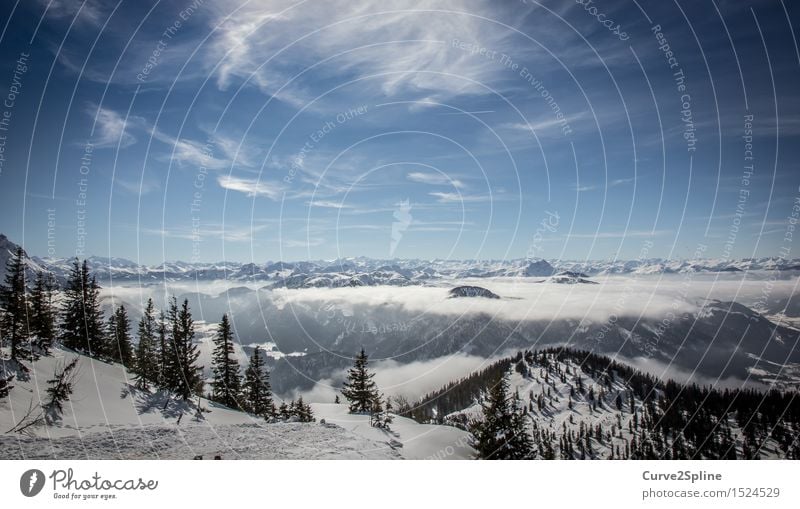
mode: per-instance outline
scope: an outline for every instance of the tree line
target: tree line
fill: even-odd
[[[120,363],[134,375],[136,387],[142,390],[164,390],[183,400],[204,394],[205,380],[198,360],[200,353],[196,343],[194,322],[187,298],[180,303],[173,296],[168,302],[165,310],[157,310],[152,299],[148,299],[136,329],[137,341],[135,345],[131,322],[124,305],[116,306],[106,321],[100,302],[100,288],[86,261],[74,260],[62,292],[60,306],[53,303],[58,286],[50,273],[38,272],[30,289],[26,278],[25,255],[20,246],[8,261],[4,282],[0,287],[0,332],[16,369],[28,370],[21,361],[35,361],[41,356],[49,354],[55,340],[63,347],[99,360]],[[234,335],[228,315],[223,315],[214,336],[209,399],[234,409],[238,409],[271,420],[298,420],[306,423],[314,420],[311,407],[300,398],[276,407],[271,388],[263,351],[256,346],[242,374],[234,349]],[[6,396],[12,387],[13,375],[0,377],[0,397]],[[65,389],[59,389],[58,395],[69,396]]]
[[[550,348],[537,351],[523,351],[424,396],[419,402],[402,407],[397,412],[423,423],[451,424],[471,432],[478,457],[489,459],[515,459],[530,458],[557,459],[758,459],[770,453],[786,459],[800,459],[800,402],[795,391],[740,389],[721,389],[660,379],[595,353],[567,348]],[[542,392],[525,398],[509,388],[509,377],[515,371],[525,380],[537,379],[542,382]],[[592,419],[576,421],[573,406],[576,401],[584,402],[590,414],[611,413],[615,418],[611,425],[604,426]],[[561,399],[565,399],[570,415],[556,430],[546,426]],[[474,418],[460,411],[479,404],[481,417]],[[567,385],[568,391],[562,395],[556,391],[556,380]]]

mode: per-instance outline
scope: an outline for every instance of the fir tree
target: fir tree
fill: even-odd
[[[349,411],[355,413],[370,413],[372,409],[373,403],[378,397],[378,390],[375,382],[373,381],[374,373],[370,373],[367,368],[368,361],[368,357],[363,347],[355,359],[354,366],[349,370],[347,379],[342,390],[342,394],[349,402]]]
[[[302,396],[300,396],[295,404],[294,400],[292,403],[292,414],[301,422],[314,422],[313,412],[310,406],[304,403]]]
[[[94,277],[89,274],[88,263],[84,260],[82,265],[75,258],[64,293],[64,303],[62,309],[62,343],[68,348],[96,356],[105,352],[102,312],[99,303],[99,288]]]
[[[12,374],[8,374],[3,371],[0,371],[0,399],[4,398],[9,395],[9,393],[14,386],[11,383],[16,375]]]
[[[28,326],[29,310],[28,306],[25,270],[25,254],[22,248],[18,247],[13,256],[8,260],[6,268],[5,282],[0,288],[0,306],[2,306],[2,322],[3,336],[7,337],[10,348],[12,361],[29,357],[29,330]]]
[[[275,416],[276,412],[275,406],[272,397],[271,388],[269,380],[269,374],[264,367],[264,360],[262,356],[260,348],[256,347],[251,355],[248,367],[245,372],[243,388],[243,392],[246,411],[253,414],[269,419]]]
[[[52,274],[41,270],[37,274],[31,294],[30,302],[31,310],[30,332],[36,337],[36,345],[44,355],[48,355],[51,346],[56,334],[56,311],[53,304],[53,296],[56,289],[56,283]]]
[[[384,410],[381,396],[378,394],[372,401],[370,412],[370,425],[374,427],[382,427],[384,416]]]
[[[183,303],[179,309],[176,300],[173,296],[170,306],[168,317],[171,333],[168,340],[170,353],[165,363],[165,371],[167,375],[167,387],[185,401],[196,391],[202,380],[201,375],[202,367],[195,365],[199,355],[198,347],[194,343],[194,324],[188,304],[188,298]]]
[[[148,299],[144,312],[138,324],[138,343],[136,347],[135,364],[135,374],[137,382],[137,386],[141,389],[149,389],[151,383],[157,385],[159,374],[159,354],[157,340],[158,328],[158,324],[156,320],[154,305],[152,299]]]
[[[372,426],[382,428],[388,429],[393,420],[389,412],[391,408],[391,404],[389,399],[386,400],[385,406],[384,407],[383,397],[379,394],[373,401],[370,416],[370,422]]]
[[[509,381],[504,374],[490,389],[486,401],[482,403],[483,413],[483,420],[472,423],[471,430],[474,437],[473,445],[480,459],[528,459],[532,457],[533,451],[533,445],[525,424],[524,418],[516,407],[516,402],[512,402],[508,394]]]
[[[214,340],[214,349],[212,355],[212,372],[213,376],[211,384],[213,389],[212,397],[215,401],[232,408],[239,408],[238,400],[241,390],[241,384],[238,361],[236,360],[233,342],[233,334],[228,316],[224,313]]]
[[[133,349],[130,334],[130,321],[123,305],[120,305],[114,312],[109,319],[109,338],[106,345],[107,350],[106,355],[113,360],[122,364],[127,367],[133,367]]]
[[[47,380],[48,386],[46,392],[48,396],[48,400],[43,406],[50,418],[55,420],[59,419],[63,411],[63,403],[69,399],[73,391],[75,381],[77,380],[78,373],[77,369],[78,365],[78,357],[74,357],[69,363],[57,365],[52,379]]]
[[[84,282],[82,279],[83,274],[77,257],[73,262],[64,290],[62,310],[61,337],[61,341],[65,347],[75,350],[86,350],[86,343],[83,322],[83,292]]]
[[[157,382],[158,387],[162,389],[168,389],[172,385],[172,381],[169,375],[167,366],[171,361],[173,353],[169,339],[167,319],[165,314],[162,310],[159,315],[157,326],[158,375]]]

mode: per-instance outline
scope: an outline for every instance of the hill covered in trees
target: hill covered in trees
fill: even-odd
[[[427,395],[414,405],[407,405],[399,411],[419,421],[448,424],[472,431],[478,442],[485,430],[487,417],[502,413],[519,416],[516,429],[494,429],[495,433],[507,436],[526,434],[519,457],[550,459],[750,459],[767,458],[800,459],[800,404],[796,392],[775,390],[764,392],[751,389],[720,389],[659,379],[604,356],[566,348],[550,348],[545,350],[520,352]],[[504,408],[498,408],[498,401],[505,401]],[[504,384],[503,395],[496,394]]]

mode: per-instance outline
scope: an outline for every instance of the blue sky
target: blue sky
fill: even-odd
[[[6,118],[0,177],[0,230],[38,256],[118,256],[153,265],[164,260],[249,261],[316,259],[355,256],[417,258],[509,258],[588,259],[695,256],[699,245],[705,257],[777,256],[800,184],[798,137],[800,133],[800,58],[796,39],[800,9],[793,2],[631,2],[437,1],[425,2],[121,1],[4,1],[0,80]]]

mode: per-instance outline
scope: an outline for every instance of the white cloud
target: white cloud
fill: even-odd
[[[257,179],[243,178],[226,175],[222,175],[217,179],[220,186],[229,190],[243,193],[250,197],[264,196],[272,200],[277,200],[283,195],[283,189],[281,185]]]
[[[584,185],[580,186],[576,184],[573,188],[578,192],[582,192],[613,188],[619,186],[637,181],[639,176],[635,177],[625,178],[611,180],[607,184],[601,185]]]
[[[90,105],[86,112],[94,117],[94,128],[93,145],[98,148],[115,147],[119,144],[122,149],[136,143],[136,138],[127,131],[127,122],[121,115],[114,111],[106,108]]]
[[[443,203],[477,202],[490,201],[490,195],[466,195],[454,192],[430,192],[429,195],[437,198],[437,202]]]
[[[202,224],[195,230],[186,227],[180,228],[151,228],[141,227],[137,230],[146,235],[195,241],[199,239],[220,239],[227,242],[252,242],[255,234],[269,228],[266,224],[243,225]]]
[[[309,203],[310,206],[322,208],[326,208],[341,209],[352,208],[352,206],[340,202],[324,200],[316,200]]]
[[[283,240],[284,247],[291,248],[304,248],[313,247],[321,245],[325,242],[325,239],[319,238],[310,238],[308,239],[287,239]]]
[[[92,2],[77,0],[38,0],[38,3],[46,8],[46,16],[58,19],[73,19],[79,22],[88,23],[94,25],[99,25],[103,20],[104,14],[96,2]]]
[[[160,188],[159,182],[155,179],[147,177],[140,180],[130,180],[118,177],[115,177],[114,182],[118,186],[129,193],[137,195],[145,195],[157,190]]]
[[[569,125],[587,115],[582,113],[566,116],[560,120],[555,114],[549,113],[537,119],[533,119],[526,122],[517,122],[502,124],[501,127],[508,129],[527,132],[528,134],[532,131],[541,136],[542,132],[550,129],[557,128],[558,133],[560,134],[564,125]]]
[[[435,173],[416,172],[412,172],[407,175],[407,179],[415,182],[432,185],[448,185],[460,189],[466,186],[460,180],[451,178],[447,175]]]
[[[482,94],[491,92],[480,84],[490,82],[504,71],[496,62],[452,45],[454,39],[500,51],[509,51],[512,31],[490,21],[497,18],[497,5],[485,0],[457,1],[370,0],[350,2],[344,0],[310,3],[276,0],[260,0],[241,5],[228,3],[218,6],[219,19],[213,22],[216,28],[207,63],[208,67],[217,66],[217,82],[221,89],[228,87],[233,79],[249,79],[266,92],[297,106],[308,102],[301,83],[297,83],[280,91],[281,86],[295,72],[288,70],[315,64],[328,57],[338,55],[328,65],[334,66],[341,77],[351,73],[359,77],[371,76],[358,85],[362,92],[370,89],[386,97],[411,90],[435,101],[464,94]],[[473,15],[462,15],[458,12],[468,12]]]

